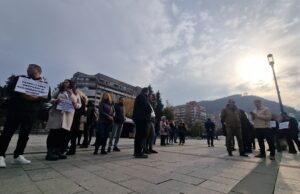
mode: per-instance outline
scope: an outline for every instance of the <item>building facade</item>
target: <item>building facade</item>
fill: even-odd
[[[185,123],[190,124],[197,122],[205,123],[204,122],[207,118],[206,114],[206,110],[205,107],[201,106],[198,102],[194,101],[190,101],[192,102],[187,102],[186,104],[177,106],[174,107],[175,117],[176,121],[181,121],[182,119]]]
[[[140,93],[141,89],[140,87],[134,86],[107,76],[99,73],[94,75],[90,75],[79,72],[78,72],[73,75],[72,79],[76,84],[77,87],[88,96],[89,100],[94,102],[98,104],[100,100],[103,93],[107,92],[111,93],[114,101],[117,102],[119,97],[124,97],[128,99],[135,99],[136,96]]]

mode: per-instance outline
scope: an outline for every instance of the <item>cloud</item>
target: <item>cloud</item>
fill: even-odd
[[[273,81],[257,81],[245,82],[240,79],[239,68],[241,59],[255,57],[265,57],[270,51],[275,55],[275,66],[282,92],[283,99],[290,105],[300,108],[300,100],[295,97],[300,91],[296,86],[299,81],[299,71],[296,70],[300,61],[299,54],[300,45],[298,4],[297,0],[277,1],[235,1],[231,0],[219,2],[207,1],[154,0],[150,1],[128,0],[121,1],[115,0],[110,1],[94,0],[87,1],[73,0],[57,0],[47,1],[29,0],[25,1],[5,0],[0,2],[0,56],[1,70],[0,83],[4,83],[5,79],[12,73],[23,74],[28,63],[38,63],[43,66],[45,75],[53,86],[78,71],[91,74],[95,74],[99,72],[134,85],[144,86],[150,84],[157,90],[161,91],[163,98],[169,100],[171,104],[182,104],[189,100],[213,99],[235,93],[242,93],[246,92],[277,100]]]

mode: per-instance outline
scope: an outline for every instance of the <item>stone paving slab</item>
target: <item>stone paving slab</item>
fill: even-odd
[[[31,160],[33,164],[21,166],[11,164],[13,152],[17,136],[13,137],[12,142],[8,150],[7,163],[7,169],[0,169],[0,193],[34,193],[70,193],[84,194],[99,193],[107,194],[111,193],[142,194],[166,193],[175,194],[211,194],[230,193],[234,194],[249,193],[277,193],[300,193],[300,155],[291,155],[285,152],[276,156],[276,161],[272,162],[268,159],[253,158],[258,151],[246,158],[239,157],[236,152],[232,158],[227,155],[224,145],[224,138],[215,142],[215,148],[208,148],[205,140],[194,140],[188,139],[184,146],[170,145],[164,147],[154,146],[159,153],[150,155],[148,159],[134,159],[132,155],[133,151],[133,139],[120,139],[121,152],[113,152],[107,155],[92,155],[93,147],[85,149],[78,149],[76,155],[70,157],[66,160],[48,161],[44,160],[46,148],[45,144],[46,136],[40,135],[32,135],[28,144],[26,157]]]

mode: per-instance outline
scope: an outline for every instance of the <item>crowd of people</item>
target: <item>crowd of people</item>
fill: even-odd
[[[73,81],[69,79],[64,80],[52,95],[50,87],[48,94],[44,96],[39,96],[22,92],[14,91],[20,77],[40,82],[48,83],[41,75],[42,69],[39,65],[31,64],[28,67],[26,76],[16,76],[7,84],[8,97],[6,105],[6,118],[5,125],[0,137],[0,167],[6,167],[5,158],[5,154],[11,139],[15,131],[19,128],[19,136],[14,154],[14,163],[19,164],[28,164],[32,162],[25,158],[23,154],[34,122],[40,109],[45,102],[50,102],[52,105],[49,111],[48,121],[46,127],[49,131],[46,143],[47,149],[46,160],[54,161],[62,159],[67,159],[67,156],[76,154],[76,147],[87,148],[91,143],[91,139],[95,133],[96,139],[94,145],[95,146],[93,154],[97,155],[100,148],[100,154],[105,155],[112,151],[117,152],[121,151],[118,145],[124,123],[126,119],[125,115],[124,98],[120,97],[114,104],[111,94],[107,92],[103,93],[100,103],[95,105],[89,101],[86,95],[78,89]],[[268,107],[263,106],[260,100],[254,100],[255,109],[250,113],[250,117],[242,110],[237,107],[234,100],[230,99],[221,114],[221,120],[226,140],[226,147],[229,156],[233,156],[234,146],[235,145],[234,136],[236,137],[239,149],[239,155],[245,157],[255,149],[255,137],[257,138],[260,150],[259,154],[254,157],[265,158],[266,154],[264,141],[266,138],[269,148],[271,161],[275,159],[275,148],[278,152],[282,151],[281,146],[280,139],[285,138],[289,148],[289,152],[294,154],[297,153],[293,142],[295,142],[300,152],[300,142],[298,138],[298,123],[295,118],[289,116],[285,113],[281,113],[280,123],[287,122],[288,126],[283,131],[277,118],[271,112]],[[150,93],[149,88],[145,87],[136,98],[134,103],[132,119],[135,125],[134,150],[133,154],[135,158],[148,158],[148,155],[158,153],[152,148],[156,143],[156,138],[159,133],[160,137],[160,145],[164,146],[177,143],[179,137],[179,145],[184,145],[187,128],[183,121],[177,123],[167,120],[166,115],[158,119],[151,103],[156,99],[154,95]],[[205,123],[208,147],[214,147],[215,128],[215,124],[210,118]],[[81,137],[83,134],[83,141],[81,144]]]
[[[186,135],[187,129],[184,122],[182,121],[178,123],[174,122],[175,121],[169,122],[166,118],[166,116],[162,116],[161,118],[160,125],[160,133],[159,131],[161,143],[160,144],[161,146],[165,146],[169,144],[176,144],[177,142],[178,137],[179,139],[179,145],[184,145],[185,141],[185,137]]]
[[[6,167],[5,154],[12,137],[16,130],[19,129],[19,136],[14,154],[14,163],[19,164],[29,164],[32,162],[23,156],[33,124],[37,118],[40,110],[44,103],[51,103],[46,129],[49,131],[46,142],[47,148],[46,160],[54,161],[62,159],[67,159],[68,156],[76,154],[76,149],[79,144],[81,148],[87,148],[91,143],[92,138],[95,133],[96,139],[93,145],[95,146],[93,154],[97,155],[100,148],[100,154],[104,155],[112,151],[117,152],[121,151],[118,145],[124,123],[126,119],[125,115],[124,98],[120,97],[117,103],[114,103],[111,94],[107,92],[103,93],[100,103],[96,105],[88,101],[87,96],[77,88],[75,84],[71,79],[67,79],[60,83],[58,88],[55,92],[51,94],[51,88],[46,96],[40,96],[14,90],[20,78],[25,78],[31,80],[47,83],[46,79],[41,76],[42,72],[42,68],[38,65],[34,64],[29,64],[26,75],[15,76],[7,85],[8,96],[6,106],[6,119],[3,131],[0,137],[0,167]],[[154,95],[149,94],[149,88],[143,88],[141,92],[135,100],[133,114],[133,120],[136,127],[134,145],[134,158],[148,158],[147,154],[153,154],[158,152],[153,149],[158,132],[162,135],[161,146],[171,143],[177,143],[177,133],[180,139],[180,144],[184,144],[185,133],[186,129],[182,122],[177,129],[174,123],[169,123],[163,116],[160,120],[159,124],[151,103],[154,99]],[[83,134],[83,141],[81,144],[81,137]]]
[[[288,116],[288,114],[284,112],[279,117],[274,114],[272,114],[269,108],[263,105],[261,99],[256,99],[254,102],[255,109],[251,112],[249,118],[245,112],[237,107],[234,100],[230,99],[227,105],[223,110],[221,114],[221,120],[226,138],[226,146],[229,156],[233,156],[232,152],[235,151],[234,144],[235,144],[234,137],[236,137],[238,144],[240,156],[248,157],[247,153],[252,153],[255,148],[255,140],[257,137],[259,148],[259,154],[254,156],[258,158],[266,158],[265,140],[267,141],[270,161],[275,159],[276,150],[281,153],[282,147],[281,140],[286,140],[289,153],[296,154],[297,152],[294,145],[294,141],[299,151],[300,151],[300,142],[298,136],[298,121],[293,117]]]

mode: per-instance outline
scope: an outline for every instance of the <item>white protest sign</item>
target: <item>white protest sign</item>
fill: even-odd
[[[288,129],[289,127],[289,122],[288,121],[286,122],[281,122],[279,125],[279,129]]]
[[[71,100],[67,100],[63,99],[65,100],[61,100],[57,106],[56,109],[59,110],[63,111],[64,112],[74,112],[74,107]]]
[[[48,83],[31,79],[23,77],[19,77],[15,89],[16,92],[24,93],[29,95],[36,96],[47,96],[49,91],[49,87]]]
[[[270,128],[276,128],[276,121],[270,121]]]

